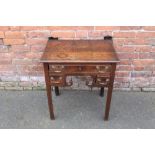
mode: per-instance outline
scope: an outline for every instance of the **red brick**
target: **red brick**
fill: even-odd
[[[135,32],[114,32],[113,35],[115,38],[135,38],[136,34]]]
[[[31,65],[27,64],[28,65],[17,65],[18,74],[22,76],[37,76],[37,72],[33,71],[31,71]]]
[[[147,85],[147,88],[149,84],[148,77],[134,77],[132,82],[132,86],[137,87],[141,87],[139,88],[146,87]],[[150,77],[149,76],[149,78],[150,78]]]
[[[3,45],[3,39],[0,39],[0,45]]]
[[[138,66],[143,66],[154,65],[155,64],[155,60],[153,59],[144,59],[146,60],[142,59],[144,60],[138,59],[137,60],[133,60],[133,65]]]
[[[0,72],[11,72],[11,73],[15,71],[15,66],[13,65],[7,64],[3,64],[1,65],[0,66]]]
[[[40,53],[32,52],[28,52],[27,54],[26,52],[26,57],[29,59],[41,60],[40,59],[42,55],[41,51]]]
[[[139,58],[142,59],[151,59],[152,57],[152,55],[148,52],[146,53],[139,53]]]
[[[130,78],[126,77],[116,77],[115,80],[115,82],[119,82],[120,83],[125,82],[129,82],[130,80]]]
[[[95,26],[95,30],[103,30],[107,31],[120,30],[120,27],[118,26]]]
[[[144,38],[114,38],[114,44],[119,45],[155,45],[155,39],[151,38],[150,39]]]
[[[93,30],[94,28],[94,26],[48,26],[47,29],[50,30],[55,30],[53,31],[58,30],[62,31],[67,30]]]
[[[31,31],[33,32],[29,32],[28,35],[29,38],[46,38],[50,37],[50,32],[48,31],[38,32],[40,31]]]
[[[44,76],[44,71],[38,71],[37,74],[37,76]]]
[[[25,44],[25,40],[23,39],[4,39],[3,42],[4,40],[4,45],[16,45]]]
[[[112,32],[110,31],[102,31],[102,33],[103,37],[108,35],[111,36],[112,36]],[[96,32],[98,32],[97,30]]]
[[[104,36],[108,35],[112,35],[112,32],[108,31],[103,32],[105,31],[89,31],[88,34],[89,39],[90,38],[95,38],[93,39],[97,38],[102,39],[104,38]]]
[[[76,38],[87,38],[88,36],[88,32],[86,31],[76,31]]]
[[[25,66],[30,65],[34,65],[36,62],[36,60],[24,59],[13,59],[12,63],[16,65],[27,65]]]
[[[138,59],[139,58],[139,54],[137,53],[126,53],[128,52],[124,53],[123,52],[121,53],[117,53],[119,59]]]
[[[149,44],[147,40],[143,38],[135,38],[137,39],[131,38],[133,39],[128,38],[124,40],[124,45],[145,45]]]
[[[119,65],[131,65],[131,61],[126,59],[124,61],[122,58],[118,64]]]
[[[10,50],[14,52],[14,53],[21,52],[26,52],[30,51],[30,46],[26,45],[12,45]]]
[[[55,31],[51,32],[51,34],[52,37],[65,38],[75,38],[75,32],[73,31]]]
[[[2,53],[9,52],[8,47],[3,45],[0,45],[0,53]]]
[[[46,45],[47,41],[47,39],[41,38],[33,38],[31,39],[27,39],[26,42],[28,45]]]
[[[25,73],[22,71],[26,70],[24,71],[28,74],[31,74],[31,76],[33,72],[36,74],[40,73],[41,72],[42,72],[42,76],[44,76],[43,71],[43,66],[31,65],[25,66],[21,65],[23,66],[18,66],[18,69],[20,73]],[[34,82],[34,78],[32,78],[33,80]],[[38,75],[37,74],[37,76],[38,76]],[[37,78],[37,77],[36,76],[36,78]],[[38,81],[38,80],[37,79],[37,81]]]
[[[20,30],[20,26],[10,26],[10,30],[13,31],[19,31]]]
[[[88,37],[91,38],[103,38],[104,36],[103,37],[103,32],[101,31],[91,31],[88,33]]]
[[[151,46],[135,46],[135,52],[151,52],[152,48]]]
[[[130,76],[130,72],[126,71],[116,71],[116,77],[129,77]]]
[[[7,59],[12,58],[13,54],[13,52],[0,52],[0,59]]]
[[[138,32],[136,35],[136,37],[143,38],[155,38],[155,32]]]
[[[31,48],[31,52],[43,52],[45,49],[46,45],[32,45]]]
[[[155,26],[144,26],[143,29],[149,31],[155,31]]]
[[[153,46],[151,51],[154,52],[155,52],[155,45],[154,48]]]
[[[0,59],[0,65],[11,65],[12,63],[12,59],[10,58],[6,58],[4,59]]]
[[[154,65],[147,65],[149,66],[145,66],[144,69],[146,71],[154,71]]]
[[[123,46],[124,44],[125,39],[123,38],[124,39],[120,38],[114,38],[113,40],[114,46]]]
[[[135,71],[131,73],[131,77],[150,77],[152,75],[151,71]]]
[[[133,69],[134,68],[130,65],[120,65],[117,67],[117,71],[132,71]]]
[[[20,29],[24,31],[28,31],[37,30],[46,30],[48,28],[45,26],[20,26]]]
[[[2,31],[0,31],[0,38],[4,38],[4,32]]]
[[[123,90],[127,91],[125,90],[129,91],[130,90],[129,86],[129,82],[120,82],[118,83],[114,82],[114,88],[121,88],[119,89],[125,91]]]
[[[22,59],[26,58],[27,60],[27,56],[29,52],[14,52],[13,54],[13,58],[11,59]]]
[[[150,45],[155,46],[155,38],[149,38],[151,39],[147,39],[146,42]]]
[[[151,58],[154,59],[155,59],[155,53],[154,52],[150,52],[152,53],[149,53]]]
[[[28,59],[28,61],[33,59],[38,60],[41,58],[42,53],[26,52],[22,52],[24,53],[14,53],[14,57],[12,58],[16,59],[24,59],[24,58]],[[18,61],[19,60],[17,60],[17,61]]]
[[[9,26],[0,26],[0,31],[5,31],[9,30]]]
[[[135,47],[133,46],[119,46],[115,45],[115,50],[118,52],[134,52],[135,51]]]
[[[36,72],[40,71],[43,71],[43,65],[42,64],[40,65],[35,65],[31,66],[31,71],[38,71]]]
[[[26,37],[26,33],[25,32],[13,31],[8,31],[6,32],[5,33],[5,38],[12,39],[22,39]]]
[[[71,26],[71,29],[76,30],[93,30],[94,28],[94,26],[75,26],[73,29]]]
[[[120,26],[120,30],[141,30],[142,28],[142,26]]]
[[[26,72],[30,72],[31,70],[31,65],[17,65],[17,68],[19,72],[23,71],[21,72],[25,71]]]
[[[144,67],[142,66],[134,66],[134,70],[137,71],[143,71],[144,69]]]

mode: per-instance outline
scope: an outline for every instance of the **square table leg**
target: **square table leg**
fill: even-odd
[[[105,122],[107,119],[108,121],[110,108],[112,95],[113,88],[114,78],[115,76],[116,64],[113,64],[112,66],[112,70],[110,78],[110,83],[108,89],[107,96],[106,105],[104,118]]]
[[[48,63],[44,63],[44,70],[45,76],[46,88],[48,101],[48,105],[50,114],[50,117],[53,121],[55,119],[53,110],[52,97],[51,86],[50,82],[51,84],[50,80],[49,71],[49,67]]]

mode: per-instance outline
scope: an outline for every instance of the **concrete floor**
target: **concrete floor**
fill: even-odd
[[[0,128],[79,128],[95,128],[99,129],[104,128],[142,128],[155,128],[155,96],[153,92],[148,93],[140,92],[113,92],[113,95],[109,121],[103,121],[103,116],[105,105],[105,98],[101,98],[98,94],[98,91],[81,91],[73,90],[75,91],[67,90],[61,91],[61,95],[57,98],[53,93],[54,108],[55,112],[56,120],[52,121],[49,118],[46,93],[45,91],[0,91]]]

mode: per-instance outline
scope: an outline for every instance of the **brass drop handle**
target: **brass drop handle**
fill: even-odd
[[[64,68],[64,66],[52,66],[53,71],[57,73],[63,72],[62,71]]]
[[[97,77],[97,83],[100,85],[107,85],[110,81],[110,79],[108,78],[101,77]]]
[[[105,65],[103,66],[96,66],[96,68],[98,71],[99,72],[104,72],[109,70],[109,66]]]
[[[63,77],[59,76],[52,76],[51,78],[51,82],[55,84],[59,84],[62,83]]]

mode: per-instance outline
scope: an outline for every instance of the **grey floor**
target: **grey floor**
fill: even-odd
[[[103,121],[103,116],[105,105],[105,98],[101,98],[98,94],[98,91],[81,91],[73,90],[75,91],[66,90],[61,91],[61,95],[57,98],[53,93],[53,98],[55,114],[56,120],[52,121],[49,118],[48,108],[47,104],[46,91],[0,91],[0,128],[59,128],[76,128],[80,129],[87,128],[115,128],[113,129],[122,128],[155,128],[155,96],[153,92],[148,93],[140,92],[113,92],[113,95],[109,121]]]

